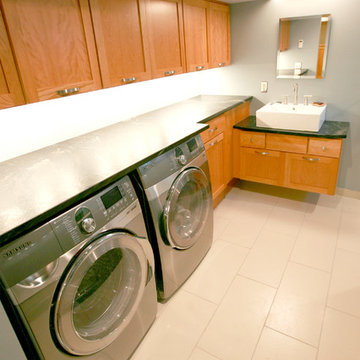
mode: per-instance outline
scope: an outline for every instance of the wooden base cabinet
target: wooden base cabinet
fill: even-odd
[[[209,121],[209,128],[200,134],[204,143],[209,165],[212,187],[213,203],[215,208],[231,188],[230,184],[234,177],[233,166],[233,125],[247,117],[249,112],[249,102],[246,102]]]
[[[234,130],[233,139],[234,177],[241,179],[313,192],[332,195],[335,193],[342,144],[342,139],[327,139],[297,136],[265,133],[239,130]]]
[[[286,171],[285,172],[284,186],[317,193],[331,194],[335,193],[338,172],[339,160],[338,158],[323,157],[288,153],[286,154],[285,167]]]

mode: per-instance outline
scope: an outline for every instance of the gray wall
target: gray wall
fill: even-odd
[[[287,94],[292,98],[292,83],[299,82],[299,100],[305,94],[312,94],[314,99],[328,103],[327,120],[345,121],[350,122],[350,133],[344,144],[338,186],[351,190],[360,191],[360,89],[360,23],[359,18],[360,10],[360,0],[341,1],[337,0],[258,0],[250,2],[231,5],[232,65],[226,68],[210,71],[209,75],[204,76],[201,83],[201,89],[203,93],[241,94],[252,94],[256,99],[252,102],[251,111],[253,115],[256,109],[268,102],[281,99],[282,95]],[[325,79],[305,79],[295,80],[275,78],[276,61],[278,38],[278,23],[280,17],[286,17],[325,14],[330,13],[332,18],[327,66]],[[260,81],[268,81],[269,85],[268,93],[262,94],[260,90]]]

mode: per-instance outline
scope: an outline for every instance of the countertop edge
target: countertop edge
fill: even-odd
[[[233,127],[235,129],[257,132],[261,132],[277,134],[290,135],[298,136],[315,137],[333,139],[343,139],[347,138],[347,134],[350,124],[351,123],[345,122],[332,121],[326,120],[323,125],[331,125],[331,123],[338,124],[343,124],[343,133],[339,134],[333,133],[334,134],[329,133],[325,133],[321,132],[322,127],[319,132],[304,131],[294,130],[278,129],[262,127],[259,127],[253,124],[255,120],[256,116],[251,116],[235,124]]]

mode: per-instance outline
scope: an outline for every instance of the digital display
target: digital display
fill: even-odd
[[[105,208],[107,209],[114,205],[117,202],[122,199],[122,196],[117,186],[115,187],[100,197]]]
[[[187,146],[190,152],[192,152],[196,149],[198,148],[195,138],[191,139],[191,140],[187,142]]]

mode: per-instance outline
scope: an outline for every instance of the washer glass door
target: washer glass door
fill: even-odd
[[[199,168],[189,168],[180,173],[173,183],[168,194],[163,213],[163,228],[169,242],[174,248],[181,249],[188,249],[196,243],[204,228],[207,224],[207,220],[212,207],[210,184],[204,172]]]
[[[148,267],[148,262],[143,249],[135,237],[127,233],[114,231],[99,236],[86,246],[70,264],[63,280],[59,285],[59,291],[55,301],[55,309],[53,314],[55,335],[60,344],[68,353],[76,355],[89,355],[99,351],[114,341],[121,333],[134,315],[141,300],[146,283]]]

